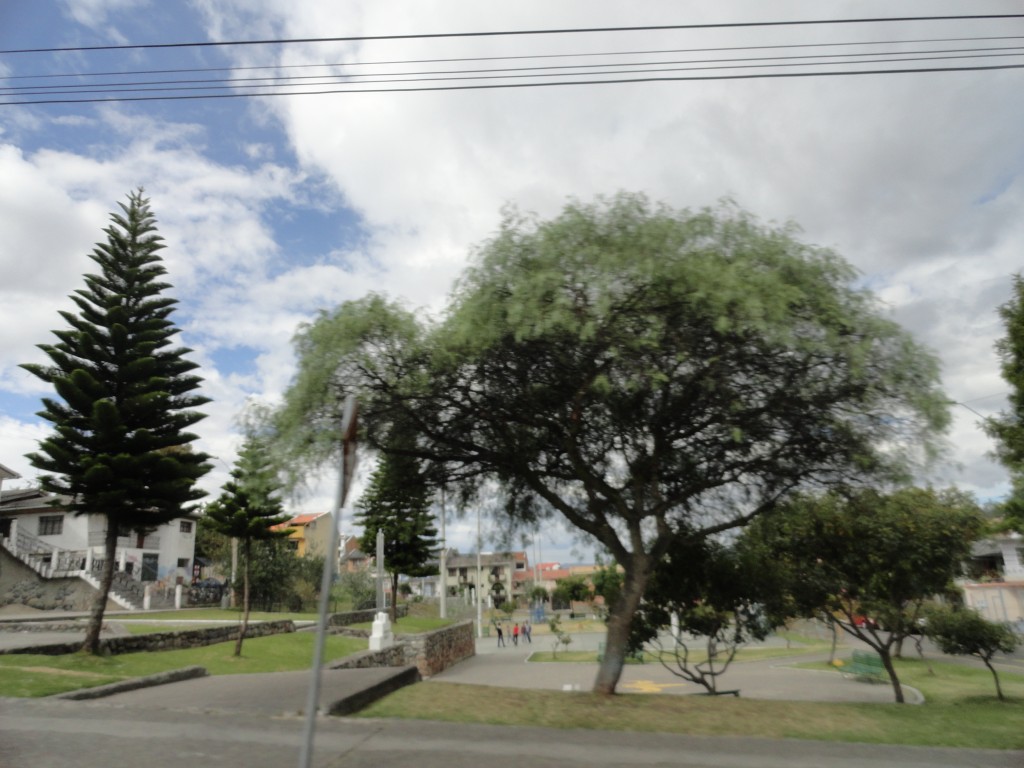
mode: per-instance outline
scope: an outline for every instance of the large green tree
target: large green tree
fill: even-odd
[[[392,452],[385,454],[372,474],[367,488],[357,505],[356,522],[363,527],[361,546],[364,552],[376,553],[377,532],[383,532],[384,564],[391,578],[390,620],[396,623],[399,575],[425,576],[437,573],[436,567],[427,564],[435,558],[439,545],[432,515],[433,490],[421,467],[421,461],[411,453],[415,447],[415,438],[399,432],[388,444]]]
[[[194,483],[209,470],[206,455],[189,449],[196,436],[186,430],[204,416],[194,409],[209,400],[195,393],[202,379],[190,373],[198,367],[187,359],[188,349],[171,346],[178,329],[170,318],[177,300],[164,295],[170,286],[161,279],[166,273],[159,252],[164,247],[148,202],[140,191],[130,195],[104,232],[108,238],[90,253],[98,272],[85,275],[85,286],[70,297],[78,310],[59,312],[69,327],[54,331],[57,343],[39,345],[51,362],[21,366],[54,387],[57,398],[44,398],[40,416],[54,425],[54,433],[40,443],[39,450],[27,456],[35,467],[52,474],[42,477],[43,488],[71,499],[66,506],[77,514],[103,515],[106,519],[105,552],[99,592],[91,612],[84,648],[94,653],[99,652],[99,633],[114,571],[117,538],[131,530],[147,531],[184,514],[188,504],[203,496]]]
[[[983,529],[983,516],[972,498],[960,491],[905,488],[886,494],[866,489],[795,498],[774,514],[757,520],[742,534],[741,549],[756,565],[765,602],[810,618],[827,612],[838,627],[877,651],[889,676],[896,702],[904,702],[902,688],[892,661],[894,651],[910,633],[917,632],[926,599],[946,592],[960,571],[974,541]]]
[[[622,194],[590,204],[571,204],[549,222],[508,212],[495,236],[478,248],[443,317],[435,323],[375,294],[324,313],[297,335],[299,369],[278,419],[283,443],[298,461],[319,464],[336,454],[335,427],[344,395],[359,394],[368,443],[383,450],[388,425],[399,419],[419,431],[418,455],[444,465],[449,479],[465,488],[495,482],[505,493],[507,515],[530,526],[539,515],[557,513],[605,548],[623,569],[623,586],[609,616],[606,651],[594,690],[613,694],[621,673],[632,621],[654,566],[683,534],[699,539],[744,525],[799,488],[833,484],[864,476],[899,473],[914,450],[928,450],[948,418],[933,356],[880,314],[872,296],[852,286],[855,271],[834,253],[801,243],[792,229],[765,226],[731,205],[693,212],[652,205],[642,196]]]
[[[242,446],[230,479],[224,486],[221,495],[207,507],[206,516],[214,529],[227,536],[238,539],[242,549],[243,597],[243,616],[233,655],[239,656],[247,629],[250,611],[250,575],[254,554],[254,543],[287,537],[292,530],[278,528],[290,519],[284,511],[280,493],[282,485],[264,439],[250,433]]]
[[[1012,491],[1003,508],[1007,523],[1024,532],[1024,277],[1019,274],[1013,276],[1011,298],[998,309],[1007,334],[997,342],[996,349],[1001,361],[1001,374],[1009,386],[1009,409],[998,416],[987,420],[985,424],[986,430],[997,442],[997,456],[1010,472],[1012,483]]]

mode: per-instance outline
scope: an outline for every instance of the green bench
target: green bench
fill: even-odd
[[[881,659],[877,653],[858,650],[854,650],[848,672],[859,679],[883,682],[887,680],[888,676]]]
[[[628,652],[626,655],[626,659],[631,659],[640,663],[646,663],[645,655],[642,649],[632,652]],[[606,644],[604,641],[599,641],[598,646],[597,661],[602,663],[604,655]]]

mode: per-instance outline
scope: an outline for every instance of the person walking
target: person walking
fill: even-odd
[[[525,639],[528,643],[532,644],[532,640],[531,633],[532,629],[529,620],[525,620],[523,627],[522,632]]]
[[[515,623],[512,632],[513,644],[517,646],[520,632],[520,627],[518,623]]]
[[[497,635],[497,647],[504,647],[505,645],[502,628],[499,622],[495,624]]]

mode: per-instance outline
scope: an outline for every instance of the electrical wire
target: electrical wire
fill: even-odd
[[[241,88],[258,87],[249,83],[262,83],[266,87],[276,84],[291,88],[294,81],[329,80],[377,77],[421,77],[441,75],[473,75],[514,76],[510,73],[534,74],[538,77],[551,77],[543,71],[594,70],[611,66],[606,63],[594,64],[574,64],[500,68],[403,71],[382,73],[359,73],[285,76],[160,80],[74,84],[17,86],[0,87],[0,95],[59,93],[57,94],[108,92],[121,88],[138,88],[152,86],[174,86],[193,85],[198,89],[204,89],[215,83]],[[782,66],[773,62],[792,62],[803,59],[802,65],[819,64],[827,65],[884,62],[928,60],[914,57],[929,54],[972,54],[968,56],[929,56],[930,59],[1005,56],[1019,56],[1024,49],[1020,45],[982,48],[958,48],[904,51],[889,53],[806,54],[793,56],[720,58],[637,62],[627,62],[621,65],[636,68],[638,72],[651,71],[649,67],[700,64],[716,64],[729,65],[746,62],[763,62],[755,66]],[[353,65],[312,65],[321,67],[346,68]],[[89,85],[96,85],[96,90],[90,90]],[[99,86],[110,91],[99,90]]]
[[[168,43],[132,44],[0,50],[0,55],[97,51],[142,50],[295,44],[440,39],[509,36],[526,36],[665,31],[829,25],[896,23],[932,21],[970,21],[1024,18],[1024,14],[985,14],[981,15],[963,15],[855,18],[778,21],[703,23],[699,24],[630,26],[584,28],[574,28],[435,33],[393,35],[343,36],[312,38],[278,38],[258,40],[211,41]]]
[[[337,94],[397,93],[479,90],[564,86],[603,85],[637,83],[763,79],[816,77],[971,72],[1020,69],[1024,68],[1024,64],[1001,65],[866,70],[798,72],[751,73],[741,74],[630,78],[577,81],[451,85],[392,88],[356,89],[339,89],[293,92],[198,94],[159,96],[122,96],[98,98],[68,99],[48,99],[0,102],[0,106],[124,102],[171,101],[290,96],[313,96]]]
[[[493,79],[547,78],[560,76],[581,77],[685,71],[796,67],[808,66],[808,62],[792,62],[787,59],[804,57],[778,57],[768,60],[776,63],[765,63],[765,58],[749,59],[698,60],[636,64],[627,69],[607,69],[608,65],[577,65],[588,70],[580,72],[543,72],[539,69],[569,69],[574,67],[557,67],[495,70],[469,70],[356,74],[224,80],[157,81],[138,83],[108,83],[100,87],[75,86],[70,90],[62,90],[69,86],[44,86],[45,90],[25,90],[31,86],[0,90],[0,96],[55,95],[135,92],[139,93],[269,88],[273,87],[292,88],[316,85],[305,81],[316,79],[329,81],[320,85],[345,84],[376,84],[410,82],[465,81]],[[1016,53],[989,53],[982,55],[975,53],[965,56],[942,55],[936,56],[902,56],[898,58],[866,58],[858,60],[813,62],[815,66],[848,66],[852,64],[867,64],[1022,56],[1024,50],[1015,48]],[[706,64],[711,66],[676,66]],[[355,81],[354,78],[376,78]],[[859,55],[846,53],[843,57]],[[762,63],[736,63],[753,61]],[[591,68],[604,68],[595,72]],[[253,80],[270,82],[249,82]]]
[[[0,106],[309,95],[487,89],[516,87],[623,84],[627,83],[853,75],[983,71],[1021,68],[1013,63],[987,64],[981,60],[1024,56],[1022,45],[890,50],[894,45],[1023,41],[1024,37],[1003,35],[868,41],[708,47],[646,50],[413,59],[345,63],[176,68],[85,73],[11,75],[5,79],[26,84],[0,86]],[[223,41],[209,45],[374,40],[397,40],[484,36],[788,26],[913,21],[937,21],[1024,18],[1024,13],[980,16],[938,16],[731,23],[438,34],[288,39],[265,41]],[[172,43],[19,50],[12,53],[203,47],[208,43]],[[420,69],[397,71],[352,71],[357,68],[403,65],[484,63],[525,62],[532,65]],[[97,78],[177,74],[237,73],[242,72],[268,72],[258,77],[181,78],[110,81]],[[764,54],[770,51],[780,54],[644,61],[607,61],[615,58],[675,54]],[[882,64],[970,60],[979,62],[971,66],[864,69]],[[820,51],[855,46],[887,50],[857,50],[838,54]],[[323,74],[274,75],[299,69],[319,69]],[[667,76],[663,74],[696,71],[709,74]]]
[[[881,40],[823,43],[790,44],[641,50],[635,51],[581,52],[572,53],[440,58],[322,63],[176,68],[20,75],[7,75],[6,80],[70,78],[75,77],[132,76],[138,75],[285,70],[309,68],[317,68],[450,63],[578,58],[605,56],[650,55],[791,49],[921,44],[967,42],[1022,40],[1024,36],[975,36],[971,37],[895,40]]]

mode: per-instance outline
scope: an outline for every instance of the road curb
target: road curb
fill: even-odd
[[[208,676],[207,669],[198,665],[128,680],[120,681],[105,685],[57,694],[48,698],[68,700],[86,700],[99,698],[134,690],[162,685],[185,680]]]

